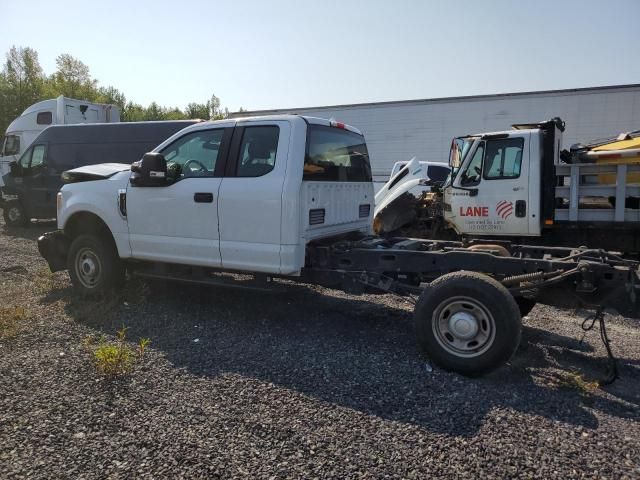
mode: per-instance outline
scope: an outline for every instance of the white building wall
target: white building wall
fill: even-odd
[[[546,92],[521,93],[513,94],[354,105],[246,112],[231,116],[241,116],[277,113],[294,113],[334,119],[357,127],[364,133],[369,149],[374,177],[388,176],[394,163],[415,156],[420,160],[446,162],[452,137],[474,133],[507,130],[513,123],[528,123],[547,120],[558,115],[567,123],[562,147],[567,148],[575,143],[616,135],[621,132],[640,130],[640,85],[623,86]]]

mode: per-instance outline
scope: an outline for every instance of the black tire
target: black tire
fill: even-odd
[[[20,226],[24,226],[28,224],[30,219],[28,218],[23,206],[18,200],[12,200],[5,203],[3,207],[3,217],[6,225],[14,227]]]
[[[122,262],[118,256],[115,246],[111,240],[88,234],[81,234],[73,240],[68,251],[67,264],[70,278],[76,292],[85,297],[94,297],[109,293],[115,288],[122,284],[124,280],[125,270]]]
[[[534,299],[531,299],[523,297],[519,297],[515,299],[519,309],[521,317],[527,316],[537,303]]]
[[[443,369],[469,376],[480,376],[498,368],[507,362],[517,350],[521,335],[521,318],[518,306],[510,292],[501,284],[490,277],[476,272],[461,271],[444,275],[433,282],[422,292],[414,311],[414,318],[418,344],[427,357]]]

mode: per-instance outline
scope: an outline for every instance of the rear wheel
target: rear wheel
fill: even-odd
[[[122,283],[124,279],[124,268],[114,245],[109,241],[99,237],[83,233],[74,239],[69,249],[67,260],[68,269],[72,284],[77,292],[82,296],[93,297],[109,292]]]
[[[432,282],[422,293],[415,309],[414,316],[418,343],[425,354],[438,365],[445,369],[469,376],[478,376],[489,372],[501,366],[509,360],[519,345],[521,333],[521,318],[518,306],[510,292],[500,283],[488,276],[473,272],[462,271],[445,275]]]
[[[25,211],[23,207],[18,200],[13,200],[6,203],[3,208],[3,215],[5,222],[9,226],[23,226],[27,224],[29,220]]]

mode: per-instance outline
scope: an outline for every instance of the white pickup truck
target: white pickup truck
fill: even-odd
[[[633,303],[628,291],[635,291],[637,263],[624,263],[599,251],[500,245],[475,245],[469,249],[461,243],[400,238],[386,239],[371,236],[374,193],[365,138],[356,128],[332,121],[292,114],[198,123],[175,134],[133,165],[109,164],[86,166],[63,173],[66,183],[57,196],[58,231],[45,234],[37,242],[52,271],[68,269],[74,287],[83,295],[102,294],[123,283],[126,274],[219,285],[232,285],[252,288],[273,286],[279,277],[318,284],[357,293],[368,289],[419,298],[414,312],[419,345],[439,366],[468,375],[478,375],[499,367],[515,353],[520,337],[522,315],[550,291],[553,295],[564,287],[577,294],[562,296],[564,300],[587,295],[591,302]]]

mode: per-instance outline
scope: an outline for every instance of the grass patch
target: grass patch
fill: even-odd
[[[20,323],[24,321],[27,317],[26,310],[22,307],[2,307],[0,310],[0,338],[7,338],[12,337],[17,334]]]
[[[115,340],[109,342],[104,336],[100,336],[97,340],[92,336],[85,338],[83,344],[92,351],[93,358],[97,371],[107,377],[115,377],[127,375],[132,372],[137,362],[142,359],[150,342],[149,338],[141,338],[135,347],[126,341],[126,333],[128,328],[123,326],[120,330],[117,331]]]

